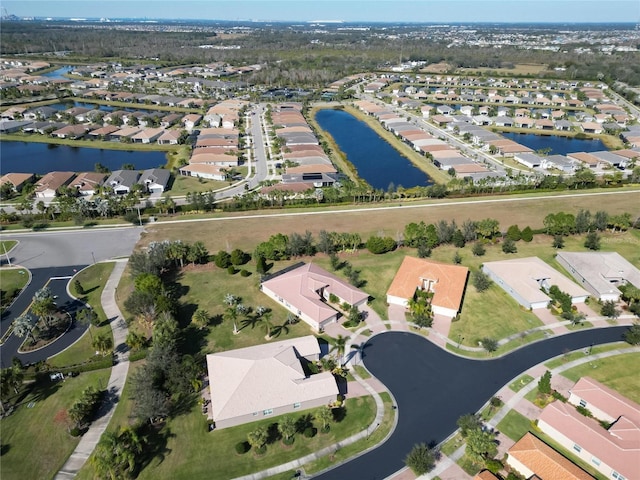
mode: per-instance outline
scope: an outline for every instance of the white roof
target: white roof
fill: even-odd
[[[619,293],[618,288],[612,282],[622,283],[623,280],[636,286],[640,286],[640,270],[616,252],[558,252],[557,256],[562,259],[576,271],[581,276],[586,279],[593,288],[601,295],[612,293]]]
[[[562,291],[573,297],[589,296],[588,292],[564,276],[537,257],[528,257],[516,259],[484,263],[483,267],[491,271],[506,283],[523,298],[530,303],[542,302],[551,300],[541,289],[543,281],[547,287],[555,285]]]
[[[207,355],[213,417],[217,421],[234,418],[328,396],[339,394],[335,379],[330,372],[323,372],[306,378],[299,358],[319,354],[320,350],[317,339],[310,335],[299,338]]]

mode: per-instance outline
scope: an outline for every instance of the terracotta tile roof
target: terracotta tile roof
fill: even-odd
[[[423,280],[428,279],[437,281],[433,287],[434,293],[432,305],[456,310],[460,310],[469,268],[458,265],[452,265],[406,256],[403,261],[386,295],[408,299],[412,298],[417,288],[422,286]]]
[[[602,462],[615,470],[629,480],[638,479],[638,461],[640,457],[640,427],[627,418],[622,417],[608,430],[602,427],[597,420],[583,416],[571,405],[556,401],[544,408],[538,420],[539,427],[554,438],[558,436],[558,432],[568,440],[577,444],[585,451],[597,456]]]
[[[515,444],[511,448],[508,452],[509,455],[520,462],[540,478],[546,480],[593,480],[593,477],[556,451],[533,435],[528,432]]]
[[[499,477],[498,477],[488,470],[483,470],[475,476],[473,480],[500,480]]]

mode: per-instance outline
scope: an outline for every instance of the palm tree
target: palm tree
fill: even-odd
[[[93,338],[92,345],[94,348],[104,356],[108,354],[113,348],[113,340],[110,334],[101,334]]]
[[[330,352],[336,351],[336,358],[342,366],[342,359],[344,355],[346,347],[347,341],[350,339],[340,334],[331,342],[333,345]]]
[[[281,419],[278,423],[278,429],[279,433],[283,436],[283,443],[288,444],[292,444],[291,439],[295,434],[297,429],[296,425],[296,421],[290,416],[286,416]]]
[[[271,331],[273,327],[273,325],[271,321],[272,313],[271,311],[265,311],[261,317],[261,320],[265,328],[265,337],[267,340],[271,339]]]
[[[83,308],[76,313],[76,319],[80,324],[88,326],[88,330],[90,334],[91,339],[93,342],[93,336],[91,330],[92,325],[98,326],[100,322],[97,313],[93,309],[89,308]]]
[[[256,428],[256,430],[249,432],[247,436],[247,439],[250,445],[258,451],[262,451],[269,437],[267,428],[263,426]]]
[[[237,326],[236,322],[238,313],[235,306],[231,305],[226,308],[224,315],[226,317],[233,323],[233,331],[234,335],[240,333],[237,327]]]
[[[143,441],[132,427],[128,427],[123,430],[119,430],[116,432],[105,432],[98,443],[90,461],[99,477],[106,477],[113,480],[120,478],[128,477],[136,468],[136,457],[143,451]]]
[[[34,326],[33,318],[30,314],[26,314],[16,318],[13,323],[13,333],[21,338],[28,337],[35,341],[32,331]]]
[[[313,417],[320,422],[322,426],[322,430],[320,431],[327,432],[329,429],[329,424],[333,419],[333,413],[331,408],[327,406],[323,406]]]
[[[208,325],[209,321],[209,317],[208,313],[204,310],[202,309],[198,309],[194,314],[192,317],[192,323],[194,323],[194,325],[198,326],[199,330],[204,328]]]
[[[31,308],[32,312],[40,318],[44,322],[46,326],[49,326],[55,312],[56,312],[57,308],[55,304],[52,292],[47,288],[45,287],[36,291],[33,297],[33,302]]]

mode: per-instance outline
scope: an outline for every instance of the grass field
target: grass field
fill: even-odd
[[[520,390],[532,381],[533,381],[533,377],[527,374],[524,374],[509,385],[509,387],[512,391],[517,392]]]
[[[210,251],[239,248],[252,251],[256,244],[277,233],[289,234],[295,232],[301,233],[308,230],[316,236],[320,230],[344,232],[359,232],[364,240],[373,234],[383,234],[395,237],[404,230],[406,224],[423,220],[427,223],[434,223],[440,220],[455,221],[460,225],[467,219],[479,220],[485,218],[495,218],[504,230],[510,225],[517,224],[522,228],[529,226],[534,229],[542,228],[544,218],[548,213],[562,211],[575,214],[581,207],[592,211],[605,210],[613,214],[632,210],[631,206],[640,202],[640,190],[632,189],[623,194],[599,196],[595,190],[584,196],[575,196],[565,193],[556,198],[535,195],[482,198],[475,198],[481,202],[472,203],[473,199],[453,199],[409,202],[376,204],[377,210],[372,210],[362,206],[299,209],[271,210],[214,214],[211,221],[198,221],[197,226],[186,223],[166,224],[159,222],[147,227],[141,244],[166,239],[180,239],[192,242],[203,241]],[[302,214],[311,211],[309,217]],[[415,205],[419,208],[405,208]],[[616,194],[624,190],[615,190]]]
[[[529,419],[515,410],[510,410],[504,418],[497,424],[497,429],[511,439],[517,441],[529,430],[531,423]]]
[[[572,361],[580,358],[584,358],[585,355],[583,350],[579,350],[574,352],[568,352],[560,357],[549,361],[544,364],[549,369],[553,369],[557,367]],[[595,354],[619,348],[625,348],[629,346],[626,342],[617,342],[612,344],[598,346],[594,346],[591,350],[591,354]]]
[[[589,376],[613,389],[637,403],[640,403],[640,375],[638,375],[638,370],[634,366],[640,365],[640,353],[630,353],[592,361],[562,372],[562,375],[571,380],[576,382],[580,377]]]
[[[18,242],[14,240],[3,240],[1,241],[0,242],[0,255],[3,255],[9,252]]]
[[[26,285],[30,278],[26,269],[22,268],[2,268],[0,271],[0,287],[3,293],[3,300],[5,291],[6,292],[20,292]],[[3,307],[7,306],[3,301]]]
[[[245,441],[248,433],[260,425],[269,426],[278,421],[276,417],[235,427],[209,432],[206,419],[196,406],[191,412],[168,421],[165,430],[169,433],[166,445],[166,454],[161,458],[154,458],[151,462],[139,475],[139,479],[171,478],[176,480],[205,478],[218,479],[228,479],[278,465],[311,453],[365,429],[375,416],[375,403],[371,397],[364,397],[346,400],[346,416],[341,422],[332,424],[329,434],[318,434],[310,440],[299,433],[295,437],[294,447],[284,447],[278,439],[269,444],[265,454],[258,457],[251,451],[243,455],[238,455],[234,448],[238,442]],[[92,478],[90,468],[84,468],[78,479]],[[306,414],[313,414],[314,410],[308,410],[294,414],[294,419]]]
[[[185,195],[190,192],[204,192],[212,190],[217,190],[228,186],[230,184],[225,181],[210,180],[180,175],[177,175],[171,188],[171,190],[167,191],[164,196],[169,196],[173,197]]]
[[[106,386],[110,370],[106,369],[92,372],[82,373],[77,377],[67,379],[63,382],[51,383],[47,377],[42,383],[25,386],[26,395],[20,401],[14,413],[2,420],[2,459],[0,463],[0,475],[3,480],[51,479],[62,466],[79,441],[68,434],[66,425],[55,420],[58,412],[69,409],[82,391],[89,386]]]
[[[114,267],[115,263],[96,263],[75,275],[71,282],[70,289],[73,295],[80,299],[85,303],[89,304],[98,315],[103,324],[98,327],[90,326],[89,332],[79,339],[76,343],[66,350],[55,356],[48,359],[47,363],[54,367],[60,367],[74,365],[82,363],[90,359],[95,356],[95,349],[91,346],[93,337],[100,334],[112,335],[112,331],[110,325],[105,321],[107,320],[101,304],[101,295],[105,285]],[[75,284],[75,279],[79,280],[86,294],[82,295],[76,290]]]
[[[472,74],[475,72],[483,73],[490,72],[496,72],[497,75],[538,75],[546,71],[547,71],[548,65],[544,64],[514,64],[513,68],[491,68],[487,67],[467,68],[461,68],[457,71],[464,74]]]

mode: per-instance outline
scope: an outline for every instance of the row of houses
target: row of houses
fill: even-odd
[[[616,480],[640,480],[640,405],[621,395],[616,391],[589,377],[583,377],[571,388],[567,404],[556,400],[544,408],[537,420],[537,427],[552,440],[576,457],[592,467],[604,477]],[[543,478],[547,480],[591,480],[593,477],[531,433],[527,433],[514,445],[509,449],[506,462],[510,467],[526,478]],[[576,407],[588,410],[593,418],[583,415]]]
[[[388,130],[392,132],[415,150],[431,158],[434,164],[439,168],[446,171],[454,170],[456,176],[470,178],[475,181],[490,177],[500,176],[496,172],[492,172],[484,165],[466,156],[443,140],[436,138],[402,117],[393,110],[380,106],[373,102],[361,100],[353,103],[367,114],[374,117]]]
[[[227,179],[228,170],[239,166],[240,160],[240,133],[237,128],[242,111],[248,106],[248,102],[237,100],[228,100],[211,107],[202,119],[211,127],[199,129],[188,164],[178,169],[181,175],[222,181]]]
[[[0,186],[9,183],[16,192],[20,192],[27,183],[35,183],[35,197],[42,199],[52,199],[57,195],[62,187],[74,189],[82,196],[93,196],[100,186],[107,186],[116,194],[127,194],[137,185],[141,185],[145,193],[163,193],[168,186],[170,178],[170,170],[160,169],[148,169],[141,172],[132,170],[115,170],[110,175],[96,172],[79,172],[81,173],[58,171],[49,172],[39,179],[35,181],[35,175],[30,173],[7,173],[0,178]]]

